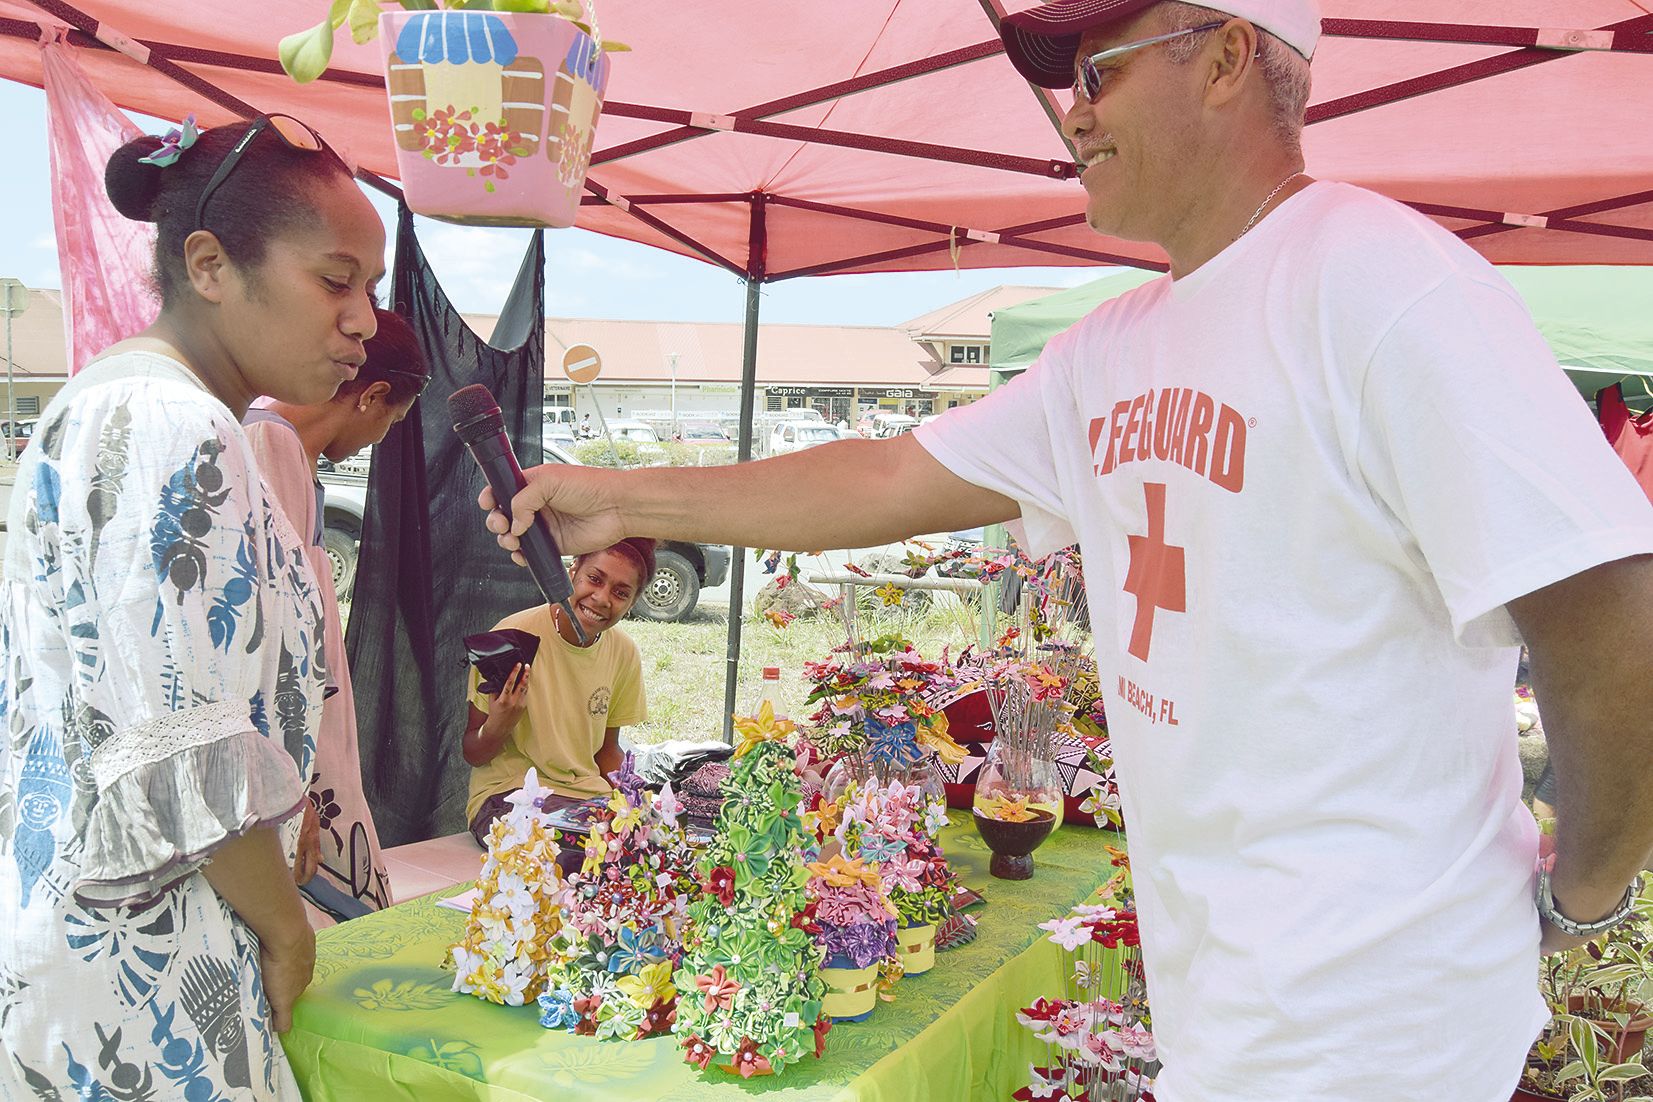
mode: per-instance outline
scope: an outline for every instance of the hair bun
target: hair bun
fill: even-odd
[[[162,147],[163,141],[155,135],[143,135],[121,146],[111,157],[106,167],[105,180],[106,193],[118,212],[131,220],[156,222],[155,205],[163,186],[165,169],[139,160],[154,153]]]

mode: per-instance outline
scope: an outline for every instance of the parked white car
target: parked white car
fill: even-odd
[[[901,413],[879,413],[871,419],[870,437],[876,439],[888,438],[911,431],[920,422],[915,418]]]
[[[792,421],[784,422],[774,428],[769,439],[769,454],[774,455],[786,454],[840,439],[837,429],[832,425],[818,421]]]
[[[641,421],[629,420],[609,420],[607,426],[610,434],[616,442],[627,441],[638,444],[658,444],[660,439],[653,427]]]

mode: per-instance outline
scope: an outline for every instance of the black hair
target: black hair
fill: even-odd
[[[365,342],[366,359],[355,378],[340,385],[337,396],[357,395],[375,382],[384,382],[390,387],[385,400],[392,406],[409,402],[421,392],[429,378],[429,367],[424,352],[412,327],[403,317],[388,309],[375,307],[377,330],[374,337]]]
[[[157,224],[154,277],[164,307],[173,306],[188,283],[183,254],[185,239],[198,228],[210,229],[233,262],[250,270],[262,263],[268,243],[294,226],[314,221],[313,190],[331,177],[350,178],[344,164],[333,155],[291,149],[275,133],[258,135],[243,153],[241,160],[209,198],[203,228],[195,225],[196,208],[203,190],[223,159],[246,132],[251,123],[239,122],[202,131],[194,144],[165,168],[140,161],[162,147],[162,139],[148,134],[128,142],[113,153],[105,169],[105,190],[116,209],[127,218]]]

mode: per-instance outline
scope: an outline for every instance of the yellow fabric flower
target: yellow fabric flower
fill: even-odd
[[[870,868],[859,858],[846,860],[841,853],[824,862],[814,862],[806,865],[807,870],[830,886],[837,887],[848,887],[859,882],[876,891],[881,888],[881,874],[876,868]]]
[[[885,583],[874,590],[875,594],[880,597],[886,606],[900,605],[904,598],[904,591],[892,583]]]
[[[916,739],[920,745],[930,747],[941,761],[950,765],[956,765],[968,757],[968,750],[953,739],[950,734],[948,719],[944,713],[937,713],[931,717],[929,722],[917,725],[916,730]]]
[[[796,731],[796,725],[788,718],[775,716],[772,703],[766,699],[757,716],[737,717],[732,722],[743,739],[734,751],[733,759],[737,760],[758,746],[769,741],[781,740]]]
[[[632,1003],[645,1010],[676,996],[676,988],[672,981],[672,966],[667,961],[646,966],[637,974],[624,976],[617,981],[617,986]]]
[[[1035,818],[1034,812],[1028,809],[1028,800],[1024,798],[989,797],[978,801],[977,808],[985,817],[1006,822],[1025,822]]]

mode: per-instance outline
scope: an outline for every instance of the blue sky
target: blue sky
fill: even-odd
[[[632,243],[570,228],[548,234],[548,311],[554,315],[678,321],[740,321],[744,314],[745,290],[735,277],[710,265]],[[1003,282],[1058,287],[1075,285],[1105,273],[1101,268],[1019,268],[823,277],[785,281],[765,287],[760,317],[767,323],[892,325]],[[7,119],[7,168],[0,176],[0,276],[15,276],[34,288],[60,286],[51,215],[44,93],[31,87],[0,80],[0,118]],[[469,312],[491,313],[497,311],[519,264],[528,231],[457,227],[425,220],[420,230],[427,254],[456,305]],[[389,226],[394,213],[389,202],[374,196]],[[153,120],[139,119],[148,130],[163,128]]]

